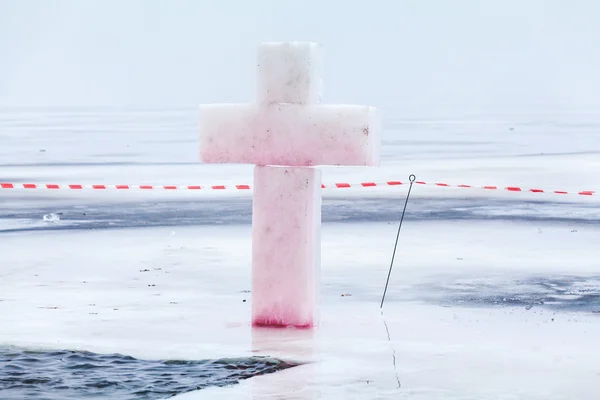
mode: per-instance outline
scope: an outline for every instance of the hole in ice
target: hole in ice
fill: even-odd
[[[212,386],[222,386],[235,384],[242,380],[290,368],[299,365],[268,357],[255,357],[193,361],[171,360],[147,361],[119,354],[104,355],[81,351],[31,351],[13,348],[0,348],[0,391],[2,399],[23,399],[70,400],[92,398],[104,398],[116,400],[128,400],[141,399],[148,400],[169,398],[175,395]]]

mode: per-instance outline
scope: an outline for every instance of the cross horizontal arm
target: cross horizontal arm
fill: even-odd
[[[320,165],[369,166],[379,166],[380,146],[380,120],[376,108],[357,105],[314,105],[276,104],[264,106],[237,104],[216,104],[201,106],[200,133],[200,159],[206,163],[244,163],[260,165],[313,166]]]

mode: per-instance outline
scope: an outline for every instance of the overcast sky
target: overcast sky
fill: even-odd
[[[245,102],[254,100],[256,46],[262,41],[306,40],[320,42],[324,47],[325,101],[368,104],[384,107],[459,105],[463,107],[530,107],[539,106],[585,108],[600,107],[600,0],[309,0],[295,1],[273,0],[80,0],[62,1],[0,0],[0,106],[100,106],[175,107],[211,102]]]

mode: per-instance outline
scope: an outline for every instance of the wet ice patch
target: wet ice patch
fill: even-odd
[[[148,400],[169,398],[175,395],[212,386],[226,386],[254,376],[267,374],[293,367],[295,364],[268,357],[257,357],[192,361],[170,360],[148,361],[118,354],[101,355],[89,352],[75,351],[30,351],[11,348],[0,349],[0,391],[2,399],[21,399],[70,400],[90,398],[103,398],[117,400],[130,400],[141,399]]]
[[[252,197],[215,199],[197,198],[193,201],[172,200],[166,201],[147,201],[124,203],[117,202],[81,204],[62,204],[60,213],[56,213],[56,206],[29,204],[0,204],[0,230],[9,231],[84,229],[107,229],[140,227],[251,224]],[[406,221],[458,221],[462,220],[483,221],[504,221],[569,224],[570,230],[577,226],[594,225],[600,224],[600,213],[594,204],[564,204],[545,201],[515,201],[483,199],[422,198],[410,207],[410,213],[406,215]],[[323,199],[323,223],[340,222],[352,223],[361,222],[381,222],[396,223],[404,205],[396,199],[351,197],[331,197]],[[2,229],[2,221],[7,219],[29,221],[28,225],[18,228]],[[53,213],[60,218],[59,223],[40,223],[40,214],[53,221]]]
[[[79,222],[70,220],[61,219],[57,221],[45,221],[43,216],[41,219],[38,212],[35,218],[23,218],[10,216],[0,215],[0,233],[5,232],[33,231],[42,230],[47,230],[72,229],[76,227]]]
[[[436,302],[443,305],[484,306],[515,306],[530,309],[534,307],[543,307],[571,311],[578,311],[600,313],[600,277],[594,276],[589,277],[560,275],[562,276],[532,276],[515,280],[501,280],[497,278],[459,278],[436,284],[427,284],[427,294],[423,295],[426,301]]]

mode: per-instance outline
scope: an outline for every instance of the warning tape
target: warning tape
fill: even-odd
[[[249,185],[148,185],[117,185],[95,184],[88,185],[78,184],[38,184],[26,183],[22,184],[10,183],[0,183],[0,189],[34,189],[57,190],[125,190],[177,190],[181,191],[194,190],[208,190],[212,191],[223,190],[249,190],[253,188]],[[487,186],[475,186],[462,184],[456,185],[444,183],[429,183],[421,181],[415,181],[414,184],[442,187],[447,187],[464,188],[516,192],[541,193],[548,193],[562,195],[577,195],[586,196],[599,195],[594,191],[569,191],[555,190],[533,189],[510,186],[509,187]],[[321,185],[323,189],[337,189],[361,187],[361,188],[376,187],[385,187],[406,185],[410,182],[392,181],[385,182],[338,183]]]

